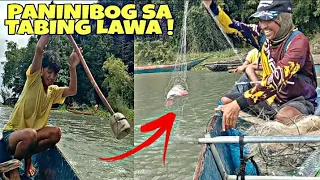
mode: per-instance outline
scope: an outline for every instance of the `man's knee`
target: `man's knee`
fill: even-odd
[[[25,150],[31,148],[36,145],[37,137],[37,132],[33,129],[22,129],[24,130],[19,130],[12,133],[9,137],[9,148],[12,154],[13,153],[15,152],[18,145],[19,145],[20,148],[25,148]]]
[[[222,97],[221,100],[222,104],[225,104],[223,105],[228,104],[234,100],[231,99],[226,97]]]
[[[22,141],[28,144],[28,145],[32,145],[36,143],[37,138],[37,134],[36,130],[29,128],[28,129],[24,129],[22,133],[21,132],[22,137]]]
[[[275,117],[276,120],[284,124],[289,125],[295,122],[295,118],[303,113],[300,112],[300,111],[293,107],[289,106],[286,106],[279,110],[279,111]]]
[[[60,140],[61,136],[62,132],[61,134],[61,129],[58,127],[53,127],[50,132],[50,138],[52,139],[53,143],[58,143]]]

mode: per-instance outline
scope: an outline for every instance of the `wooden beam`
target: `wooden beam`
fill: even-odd
[[[15,159],[14,159],[7,161],[3,163],[0,163],[0,173],[5,173],[20,167],[22,164],[19,160]]]

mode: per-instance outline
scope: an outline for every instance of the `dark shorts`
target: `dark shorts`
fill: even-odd
[[[8,153],[10,153],[9,144],[9,136],[15,131],[3,131],[3,140],[5,144],[5,147]]]
[[[306,115],[310,115],[314,114],[315,108],[313,104],[302,96],[295,98],[281,105],[274,103],[271,105],[268,104],[264,101],[259,103],[244,110],[244,111],[264,119],[270,118],[268,119],[274,119],[277,114],[280,110],[286,106],[289,106],[294,108],[301,112],[302,114]],[[230,99],[234,100],[241,96],[244,93],[228,93],[228,94],[224,96]]]

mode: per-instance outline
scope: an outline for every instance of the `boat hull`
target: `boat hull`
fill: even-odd
[[[153,73],[169,72],[178,71],[184,71],[185,69],[185,64],[180,64],[178,65],[157,65],[153,66],[137,67],[134,68],[134,74],[138,74]],[[208,58],[201,58],[187,63],[187,70],[191,70],[191,68],[199,64]]]
[[[42,179],[59,180],[63,179],[78,180],[79,178],[75,171],[65,158],[60,150],[55,146],[56,147],[51,148],[48,150],[37,154],[32,156],[32,162],[34,166],[36,169],[36,175],[33,177],[27,177],[24,172],[24,166],[23,164],[20,168],[20,175],[22,180],[33,179]],[[3,140],[1,138],[0,143],[0,163],[2,163],[11,159],[11,157],[6,150],[5,144]]]
[[[194,177],[195,180],[224,180],[225,174],[232,175],[236,175],[239,170],[240,166],[240,148],[239,144],[230,144],[220,143],[210,147],[210,144],[206,144],[202,145],[202,149],[200,155],[197,168]],[[210,121],[207,130],[210,137],[223,136],[243,136],[237,129],[233,129],[226,131],[222,131],[222,119],[221,114],[217,113]],[[258,175],[259,173],[255,166],[252,162],[247,161],[246,166],[245,175]],[[225,173],[221,171],[218,167],[218,163],[214,157],[213,151],[216,151],[216,156],[218,154],[221,165],[224,167]],[[246,148],[244,148],[244,152],[246,152]]]
[[[74,110],[68,109],[68,111],[75,114],[88,115],[92,115],[95,113],[81,111]]]
[[[204,66],[206,67],[210,70],[214,72],[228,71],[228,65],[224,65],[212,64],[208,64]]]
[[[224,180],[223,175],[219,170],[216,162],[213,156],[210,145],[208,144],[203,144],[202,147],[199,160],[194,179],[197,180]],[[227,175],[228,174],[233,174],[234,168],[232,161],[232,156],[231,158],[229,147],[225,144],[216,144],[216,149],[226,170]],[[219,118],[216,116],[214,116],[209,123],[208,128],[209,133],[210,131],[210,136],[213,137],[223,135],[221,131],[221,122],[219,122]]]

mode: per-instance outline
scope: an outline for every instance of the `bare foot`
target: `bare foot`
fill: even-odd
[[[10,172],[10,180],[20,180],[20,178],[19,169],[18,168],[11,171]]]
[[[33,176],[35,174],[36,170],[33,165],[32,162],[31,157],[28,157],[24,159],[25,161],[25,171],[28,177]]]

